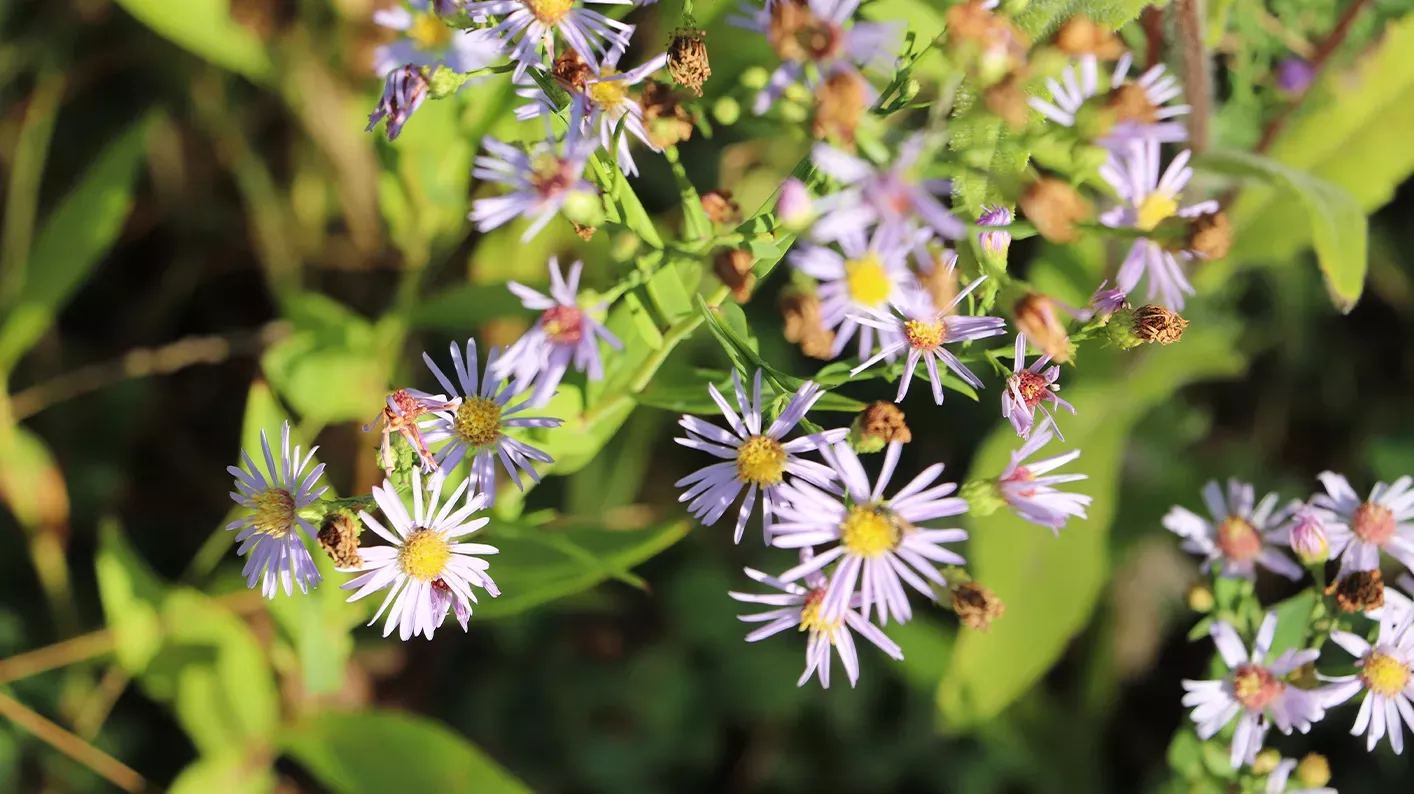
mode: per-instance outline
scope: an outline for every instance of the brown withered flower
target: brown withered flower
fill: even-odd
[[[1109,61],[1116,60],[1124,55],[1126,49],[1122,41],[1113,31],[1103,27],[1083,15],[1077,15],[1065,22],[1056,32],[1052,40],[1054,45],[1063,52],[1073,56],[1092,55],[1102,60]]]
[[[963,582],[950,588],[951,605],[963,625],[974,630],[987,631],[992,623],[1005,614],[1006,606],[990,589],[974,582]]]
[[[586,242],[592,239],[597,230],[597,227],[584,225],[571,221],[577,235]]]
[[[1159,121],[1158,114],[1159,108],[1151,101],[1145,88],[1134,82],[1125,82],[1110,91],[1105,100],[1105,106],[1113,115],[1114,121],[1119,122],[1128,121],[1143,125],[1152,125]]]
[[[749,250],[738,248],[732,248],[719,251],[714,258],[713,263],[714,272],[726,287],[730,288],[733,298],[739,303],[748,303],[757,278],[751,271],[754,259]]]
[[[1189,324],[1187,320],[1176,313],[1164,307],[1156,305],[1144,305],[1133,311],[1133,332],[1141,341],[1166,345],[1179,341]]]
[[[359,525],[354,516],[341,512],[333,512],[326,517],[317,534],[317,541],[321,547],[340,568],[357,568],[363,564],[359,552]]]
[[[837,71],[829,76],[816,90],[815,112],[812,125],[812,133],[817,140],[835,140],[845,148],[853,150],[856,131],[868,107],[867,86],[859,76],[847,71]]]
[[[957,254],[951,250],[932,251],[933,266],[930,270],[917,272],[919,282],[928,293],[935,307],[944,307],[950,305],[960,290],[959,278],[956,269]]]
[[[1039,234],[1051,242],[1064,243],[1074,242],[1079,236],[1078,223],[1085,221],[1093,216],[1093,207],[1074,187],[1062,180],[1049,177],[1042,177],[1028,187],[1017,203],[1026,217],[1036,228]]]
[[[703,193],[700,198],[702,206],[709,219],[715,224],[734,225],[740,223],[742,219],[740,204],[734,200],[730,190],[720,189]]]
[[[712,75],[706,42],[706,31],[684,28],[679,28],[673,32],[667,48],[668,60],[667,68],[674,81],[690,90],[697,96],[702,96],[701,87]]]
[[[1384,606],[1384,587],[1381,572],[1376,569],[1368,571],[1355,571],[1329,586],[1326,591],[1327,595],[1334,594],[1338,606],[1347,613],[1357,613]]]
[[[1049,297],[1032,291],[1019,299],[1013,307],[1013,314],[1018,331],[1030,342],[1058,363],[1068,362],[1073,354],[1071,344],[1054,302]]]
[[[861,451],[877,451],[892,442],[909,443],[912,439],[911,431],[905,421],[905,414],[894,402],[876,401],[858,414],[851,427],[850,442],[858,450],[862,445],[869,448]]]
[[[1022,69],[1026,62],[1030,42],[1028,38],[1007,19],[991,12],[978,0],[955,4],[948,8],[946,13],[948,41],[951,47],[959,53],[963,62],[973,64],[973,70],[983,70],[983,84],[990,84]]]
[[[784,336],[788,342],[799,345],[803,354],[809,357],[824,360],[832,359],[832,349],[835,336],[832,330],[825,327],[822,320],[821,302],[815,294],[798,290],[791,290],[782,295],[781,308],[784,318]]]
[[[983,99],[987,109],[1003,120],[1011,128],[1018,131],[1024,129],[1028,121],[1030,110],[1026,100],[1026,94],[1024,88],[1024,73],[1019,69],[983,91]]]
[[[651,143],[661,149],[676,145],[690,139],[694,128],[691,115],[681,103],[681,96],[671,85],[650,79],[643,82],[640,103],[643,113],[644,128]]]
[[[1233,240],[1231,224],[1226,214],[1220,210],[1200,215],[1188,221],[1184,246],[1186,250],[1193,251],[1210,260],[1222,259],[1229,253]]]
[[[785,0],[772,4],[766,34],[767,41],[780,59],[790,61],[818,61],[831,59],[840,54],[844,41],[840,27],[815,15],[805,0]]]
[[[596,76],[595,72],[573,48],[567,49],[553,61],[550,75],[559,83],[575,93],[584,93],[587,89],[587,80]]]

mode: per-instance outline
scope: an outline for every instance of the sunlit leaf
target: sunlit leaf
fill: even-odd
[[[262,368],[273,386],[299,414],[314,421],[329,423],[357,419],[368,421],[380,408],[387,391],[387,378],[371,323],[331,299],[315,293],[303,293],[287,299],[296,326],[292,335],[270,348],[261,358]]]
[[[100,527],[98,549],[95,562],[98,587],[108,627],[113,632],[115,653],[122,668],[131,675],[141,674],[157,652],[162,642],[162,628],[158,613],[168,588],[131,547],[115,520],[107,520]]]
[[[271,76],[273,68],[264,46],[256,34],[233,20],[230,13],[228,0],[117,0],[118,5],[160,35],[193,53],[217,65],[256,80],[261,80]]]
[[[267,762],[261,763],[258,752],[243,754],[234,748],[221,753],[201,757],[183,769],[167,790],[169,794],[271,794],[275,792],[279,781],[274,771]]]

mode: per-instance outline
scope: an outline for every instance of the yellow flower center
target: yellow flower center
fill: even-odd
[[[779,441],[762,435],[753,435],[740,445],[737,454],[737,478],[743,482],[764,486],[776,484],[782,482],[787,454]]]
[[[907,341],[913,348],[926,351],[936,349],[944,342],[946,335],[946,329],[944,323],[940,320],[930,322],[921,320],[907,320],[904,324],[904,334]]]
[[[255,503],[253,520],[253,524],[259,532],[276,537],[283,537],[289,534],[295,524],[295,507],[293,497],[284,489],[272,488],[254,495],[251,499]]]
[[[406,31],[407,35],[414,43],[419,50],[438,50],[448,45],[452,36],[452,29],[445,24],[434,13],[424,13],[415,15],[412,25]]]
[[[566,17],[574,5],[574,0],[522,0],[523,4],[537,20],[547,25],[555,25]]]
[[[451,556],[450,544],[439,531],[422,528],[414,531],[410,534],[399,551],[398,559],[401,570],[408,576],[424,582],[431,582],[441,576]]]
[[[1175,214],[1179,208],[1174,196],[1162,191],[1157,191],[1148,195],[1142,200],[1137,209],[1136,228],[1146,231],[1152,230],[1162,222]]]
[[[588,87],[588,93],[591,100],[602,108],[615,108],[627,99],[629,92],[629,87],[626,80],[608,80],[601,82],[597,82]],[[601,73],[600,78],[606,78],[619,74],[619,71],[611,67],[606,67]]]
[[[1372,692],[1387,697],[1392,697],[1403,690],[1411,676],[1410,668],[1391,656],[1377,652],[1373,652],[1362,660],[1360,675],[1361,679]]]
[[[1394,536],[1396,524],[1394,513],[1388,508],[1372,502],[1365,502],[1355,511],[1351,523],[1351,529],[1355,535],[1364,541],[1382,546]]]
[[[1225,557],[1237,561],[1246,561],[1254,559],[1262,552],[1262,538],[1250,522],[1240,516],[1230,515],[1218,526],[1216,544]]]
[[[1233,684],[1234,698],[1249,711],[1262,711],[1284,691],[1286,685],[1266,669],[1257,665],[1243,664],[1236,669]]]
[[[480,448],[493,445],[501,436],[501,408],[494,400],[480,397],[466,397],[457,410],[453,422],[454,432],[471,447]]]
[[[851,507],[841,527],[841,542],[850,553],[866,558],[878,557],[896,548],[901,538],[900,528],[890,511],[881,506],[870,504]]]
[[[810,591],[802,608],[798,629],[800,631],[808,631],[814,634],[818,632],[825,632],[829,637],[832,643],[843,620],[827,621],[822,612],[821,606],[826,592],[826,588],[817,588]]]
[[[872,307],[881,306],[888,298],[892,290],[892,284],[880,258],[875,253],[870,253],[858,259],[847,261],[845,265],[847,287],[851,299],[860,304]]]

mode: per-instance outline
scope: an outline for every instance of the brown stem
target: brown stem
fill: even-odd
[[[1191,108],[1188,118],[1190,147],[1196,155],[1206,149],[1209,141],[1209,120],[1211,113],[1211,94],[1209,60],[1204,38],[1203,20],[1199,0],[1179,0],[1177,7],[1179,35],[1183,46],[1183,64],[1187,101]]]
[[[1155,6],[1150,6],[1143,11],[1142,22],[1146,37],[1146,70],[1156,65],[1161,61],[1164,47],[1163,10]]]
[[[147,783],[141,775],[123,763],[25,706],[4,693],[0,691],[0,714],[75,761],[90,769],[120,789],[127,792],[141,792],[147,788]]]
[[[45,671],[62,667],[109,653],[114,648],[114,639],[111,631],[105,629],[78,636],[41,648],[14,656],[0,661],[0,684],[29,677]]]

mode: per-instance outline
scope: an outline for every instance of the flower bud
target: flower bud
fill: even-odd
[[[707,47],[705,43],[706,31],[683,28],[679,28],[673,32],[667,49],[668,59],[667,69],[674,81],[690,90],[697,96],[702,96],[701,87],[711,75],[711,70]]]
[[[1176,313],[1164,307],[1156,305],[1144,305],[1133,311],[1133,332],[1141,341],[1149,343],[1155,342],[1165,345],[1179,341],[1189,322]]]
[[[741,222],[741,209],[739,204],[733,200],[731,190],[713,190],[702,194],[700,198],[701,204],[707,216],[713,223],[720,224],[733,225]]]
[[[1025,295],[1012,307],[1016,327],[1028,340],[1058,363],[1068,362],[1072,356],[1072,346],[1052,300],[1044,295],[1033,292]]]
[[[980,517],[987,517],[1006,505],[995,480],[974,480],[965,482],[959,494],[968,504],[969,514]]]
[[[1070,184],[1055,178],[1043,177],[1030,185],[1020,198],[1019,203],[1021,210],[1036,227],[1039,234],[1051,242],[1064,243],[1074,242],[1079,236],[1078,223],[1089,219],[1093,214],[1093,207]]]
[[[1129,308],[1126,293],[1116,288],[1106,288],[1108,281],[1104,281],[1091,298],[1089,317],[1106,321],[1118,311]]]
[[[766,86],[769,80],[770,74],[765,68],[758,66],[751,66],[742,72],[739,79],[742,86],[751,90],[761,90]]]
[[[1279,91],[1285,94],[1293,96],[1302,94],[1310,87],[1315,77],[1315,69],[1310,63],[1298,57],[1288,57],[1279,62],[1276,72],[1276,84]]]
[[[740,303],[748,302],[757,279],[751,270],[755,260],[749,250],[733,248],[718,252],[713,261],[713,269],[718,278],[731,290],[733,298]]]
[[[1337,605],[1346,613],[1356,613],[1379,608],[1384,605],[1384,587],[1380,571],[1377,569],[1368,571],[1354,571],[1327,588],[1327,595],[1334,593]]]
[[[1296,779],[1300,785],[1315,789],[1324,787],[1330,782],[1331,774],[1328,760],[1322,755],[1313,752],[1306,755],[1297,766],[1295,772]]]
[[[978,234],[979,243],[984,253],[1000,258],[1003,267],[1013,236],[1005,229],[1012,223],[1012,214],[1008,208],[994,204],[985,208],[978,220],[979,225],[999,228],[995,231],[986,231]]]
[[[362,565],[358,539],[360,528],[359,522],[349,513],[338,511],[327,515],[317,535],[318,543],[339,568],[357,568]]]
[[[1104,328],[1107,340],[1122,350],[1128,350],[1144,344],[1144,340],[1140,339],[1135,331],[1135,312],[1127,308],[1122,308],[1113,312]]]
[[[1252,772],[1257,775],[1267,775],[1276,769],[1281,760],[1280,754],[1276,749],[1269,748],[1260,752],[1253,761],[1251,768]]]
[[[907,443],[912,440],[911,432],[905,421],[905,414],[892,402],[876,401],[858,414],[852,424],[847,438],[848,442],[856,452],[865,453],[878,452],[891,442]]]
[[[974,582],[964,582],[950,588],[951,598],[951,605],[963,625],[969,628],[985,632],[989,630],[991,623],[1003,616],[1006,611],[1006,605],[988,588]]]
[[[1223,259],[1228,253],[1234,240],[1230,222],[1224,212],[1217,211],[1198,216],[1188,221],[1186,238],[1184,244],[1185,249],[1195,252],[1210,260]]]
[[[580,226],[596,227],[604,222],[603,202],[599,195],[589,191],[577,190],[570,192],[567,196],[562,209],[564,216],[573,223]]]
[[[713,103],[713,118],[720,124],[724,126],[734,125],[740,119],[741,109],[739,102],[730,96],[722,96]]]
[[[1195,583],[1187,589],[1186,600],[1190,609],[1199,614],[1205,614],[1211,611],[1216,604],[1214,595],[1210,589],[1201,583]]]
[[[833,358],[834,333],[823,325],[820,300],[815,294],[797,290],[792,290],[782,294],[781,307],[785,319],[783,334],[787,341],[800,345],[802,353],[812,358],[827,360]]]
[[[1326,562],[1331,554],[1322,516],[1314,509],[1309,507],[1302,507],[1293,515],[1290,525],[1289,546],[1303,563],[1309,566]]]
[[[787,228],[793,230],[800,230],[809,225],[814,216],[813,200],[808,189],[801,180],[791,177],[783,183],[777,198],[776,211],[777,220]]]

